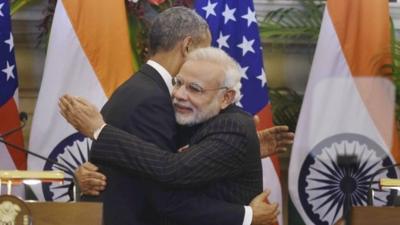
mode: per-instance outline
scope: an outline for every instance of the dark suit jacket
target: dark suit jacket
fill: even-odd
[[[200,126],[190,141],[190,148],[182,153],[173,153],[164,150],[158,146],[140,139],[132,135],[111,126],[105,126],[98,139],[92,145],[96,147],[92,153],[92,157],[97,161],[121,166],[134,173],[141,174],[167,185],[177,187],[189,187],[210,197],[238,204],[248,204],[252,198],[262,191],[262,174],[258,139],[252,117],[237,107],[232,105],[215,117]],[[163,212],[170,216],[175,216],[180,207],[182,200],[170,193],[170,197],[164,203]]]
[[[107,123],[155,144],[166,151],[170,152],[176,149],[176,125],[174,114],[168,89],[159,73],[148,65],[143,65],[139,72],[138,72],[117,89],[102,109],[102,113]],[[159,217],[155,214],[150,201],[155,194],[162,198],[168,197],[153,181],[138,176],[134,176],[128,171],[119,165],[111,165],[106,162],[97,161],[90,153],[90,161],[94,162],[107,177],[107,186],[105,191],[101,194],[101,199],[104,203],[104,221],[106,225],[122,225],[161,224],[164,219]],[[214,204],[220,208],[225,209],[239,218],[243,218],[243,211],[242,206],[232,205],[222,202],[218,202]],[[198,196],[195,197],[201,199],[202,203],[189,202],[190,205],[198,211],[206,205],[216,201]],[[91,151],[92,152],[97,150],[97,146],[93,145]],[[186,215],[176,215],[183,218]]]

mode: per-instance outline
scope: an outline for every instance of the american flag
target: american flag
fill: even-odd
[[[16,66],[14,54],[14,43],[11,31],[11,23],[9,1],[7,0],[0,0],[0,135],[15,128],[21,125],[20,124],[17,103],[17,93],[18,83]],[[22,170],[26,169],[26,158],[25,154],[12,149],[11,147],[4,145],[0,142],[0,169],[17,169]],[[19,146],[23,146],[22,132],[15,132],[2,138],[6,141]]]
[[[204,18],[208,22],[212,36],[212,45],[222,49],[232,57],[241,65],[242,75],[241,81],[242,85],[240,100],[237,104],[245,110],[253,115],[258,115],[261,121],[256,128],[263,129],[272,126],[272,116],[268,94],[268,89],[265,70],[263,66],[263,55],[253,1],[251,0],[197,0],[195,6],[196,12]],[[282,206],[281,201],[281,188],[279,180],[279,164],[276,158],[263,159],[263,178],[264,188],[269,188],[272,192],[270,197],[270,201],[277,202]],[[279,217],[279,224],[282,224],[282,217]]]
[[[251,114],[256,114],[262,110],[269,102],[265,72],[263,66],[262,47],[261,49],[258,27],[252,0],[223,1],[211,0],[198,0],[196,3],[196,10],[202,17],[206,19],[210,27],[212,38],[212,45],[224,50],[231,56],[238,61],[242,69],[242,95],[238,105],[242,107]]]

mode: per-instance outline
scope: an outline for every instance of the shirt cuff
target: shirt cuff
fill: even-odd
[[[243,221],[243,225],[251,225],[252,220],[253,216],[253,212],[251,207],[249,206],[244,206],[245,210],[244,220]]]
[[[103,124],[102,126],[94,131],[93,136],[94,140],[97,140],[101,132],[106,125],[107,124]]]

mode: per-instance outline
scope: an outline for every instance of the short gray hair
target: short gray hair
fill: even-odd
[[[150,54],[153,55],[160,51],[168,51],[174,48],[178,42],[184,39],[186,36],[191,36],[195,45],[200,42],[208,35],[209,30],[207,22],[201,17],[193,10],[185,7],[172,7],[160,13],[154,20],[150,28],[149,35],[149,46]]]
[[[238,102],[240,98],[241,81],[241,72],[240,65],[231,57],[224,51],[218,48],[212,47],[207,47],[205,48],[200,48],[193,51],[187,56],[187,61],[192,60],[196,61],[198,60],[202,60],[215,63],[223,67],[224,75],[224,80],[221,85],[235,91],[234,103]]]

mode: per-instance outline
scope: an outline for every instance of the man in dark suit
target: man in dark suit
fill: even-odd
[[[192,49],[210,45],[210,38],[207,23],[192,11],[185,8],[173,8],[165,11],[156,18],[152,26],[149,39],[150,43],[151,59],[131,78],[118,88],[103,108],[102,113],[107,123],[150,142],[167,151],[173,151],[177,148],[176,143],[176,128],[172,105],[170,101],[171,83],[172,76],[176,74],[188,53]],[[164,218],[159,218],[151,209],[149,198],[156,193],[160,201],[166,196],[153,181],[136,176],[117,165],[111,165],[101,161],[97,165],[107,178],[107,187],[100,197],[104,204],[104,219],[106,225],[113,224],[123,225],[128,224],[160,224],[164,222]],[[182,218],[198,218],[205,213],[201,209],[207,208],[208,221],[200,220],[191,221],[191,224],[242,224],[245,213],[244,205],[236,205],[199,196],[185,193],[178,199],[197,199],[192,201],[185,201],[187,205],[175,216]],[[230,217],[223,216],[226,212]],[[196,210],[183,210],[192,208]],[[87,196],[86,199],[94,199]],[[212,217],[218,217],[217,221]],[[92,151],[96,149],[94,145]]]
[[[96,139],[93,144],[92,161],[117,165],[128,171],[148,177],[170,186],[175,187],[195,188],[195,193],[199,192],[215,199],[220,199],[228,202],[246,205],[262,190],[262,176],[258,137],[252,117],[237,107],[232,103],[240,94],[240,68],[223,50],[212,48],[203,48],[190,53],[179,73],[174,79],[175,85],[172,93],[176,119],[179,124],[189,126],[196,131],[190,139],[188,148],[182,153],[176,154],[165,150],[154,144],[146,142],[135,136],[109,125],[105,126],[99,114],[83,113],[90,116],[76,120],[72,119],[79,110],[65,111],[64,115],[79,131]],[[188,224],[185,219],[178,216],[177,212],[182,211],[182,204],[186,199],[177,198],[174,191],[169,198],[161,200],[161,212],[183,224]],[[69,96],[61,100],[67,105],[77,105],[81,104]],[[100,130],[100,136],[94,135],[93,130]],[[63,106],[64,110],[73,106]],[[78,123],[74,122],[79,120],[83,121]]]

